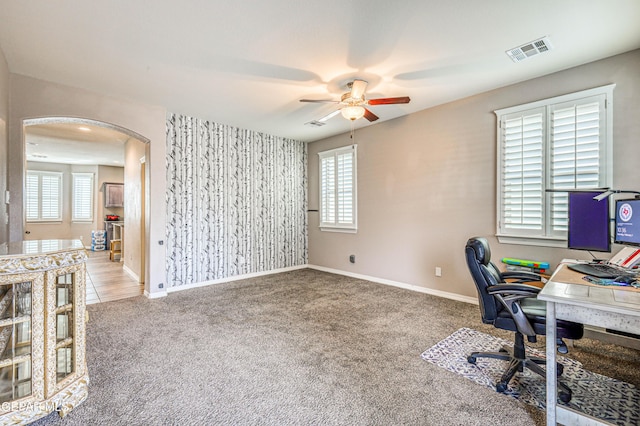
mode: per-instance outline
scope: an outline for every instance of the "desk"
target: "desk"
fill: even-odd
[[[567,407],[557,404],[556,347],[556,320],[561,319],[573,321],[587,325],[598,326],[637,334],[640,329],[640,292],[631,291],[609,286],[597,286],[589,285],[582,279],[583,275],[569,269],[562,263],[538,295],[539,299],[545,301],[547,306],[546,347],[547,366],[546,371],[547,426],[556,425],[556,421],[566,425],[607,425],[604,421],[591,417]]]

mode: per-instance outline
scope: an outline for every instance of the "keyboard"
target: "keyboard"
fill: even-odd
[[[607,264],[579,263],[577,264],[569,264],[568,267],[570,269],[583,274],[599,278],[610,279],[625,275],[631,275],[631,272],[619,267],[614,266]]]

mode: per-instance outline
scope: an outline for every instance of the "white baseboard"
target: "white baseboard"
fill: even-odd
[[[478,301],[477,298],[465,296],[453,293],[443,291],[400,282],[350,272],[314,265],[308,265],[309,268],[331,273],[342,275],[374,282],[401,288],[431,295],[478,305]]]
[[[424,287],[366,275],[360,274],[314,265],[305,264],[297,266],[290,267],[260,272],[201,282],[173,287],[168,288],[164,291],[149,293],[145,291],[145,296],[151,299],[164,297],[171,293],[190,289],[231,282],[246,279],[275,274],[307,268],[374,282],[378,283],[445,298],[477,305],[478,301],[476,298]]]
[[[224,278],[223,279],[213,280],[202,282],[172,287],[167,288],[167,293],[171,293],[179,291],[202,287],[206,286],[226,283],[246,279],[275,274],[307,268],[309,266],[305,264],[297,266],[282,268],[266,271],[247,274]]]
[[[165,297],[168,295],[166,291],[161,291],[150,293],[146,290],[144,292],[144,296],[150,299],[153,299]]]
[[[140,283],[140,279],[138,275],[132,270],[123,263],[123,271],[125,272],[137,282]]]

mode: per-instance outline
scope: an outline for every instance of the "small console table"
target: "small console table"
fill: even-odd
[[[104,221],[104,223],[106,234],[106,249],[108,250],[110,246],[110,241],[113,239],[118,239],[119,235],[116,233],[120,229],[116,229],[116,226],[121,225],[119,226],[124,226],[124,221]]]
[[[62,417],[87,398],[89,380],[85,357],[85,308],[86,252],[81,242],[76,240],[34,240],[0,245],[0,424],[27,424],[56,410]]]

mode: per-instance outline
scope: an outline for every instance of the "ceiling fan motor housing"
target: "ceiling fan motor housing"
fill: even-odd
[[[351,92],[347,92],[349,93],[344,93],[341,98],[341,103],[347,105],[360,105],[364,104],[365,100],[364,95],[358,98],[354,98],[351,96]]]
[[[353,121],[363,117],[372,123],[380,118],[364,106],[367,105],[384,105],[410,103],[409,96],[392,98],[381,98],[366,100],[365,93],[368,83],[366,80],[356,79],[346,84],[350,91],[343,94],[339,103],[343,106],[318,120],[306,123],[310,125],[319,125],[315,123],[320,123],[324,124],[325,121],[334,116],[339,112],[347,119]],[[300,102],[325,102],[338,103],[338,101],[330,101],[301,99]]]

